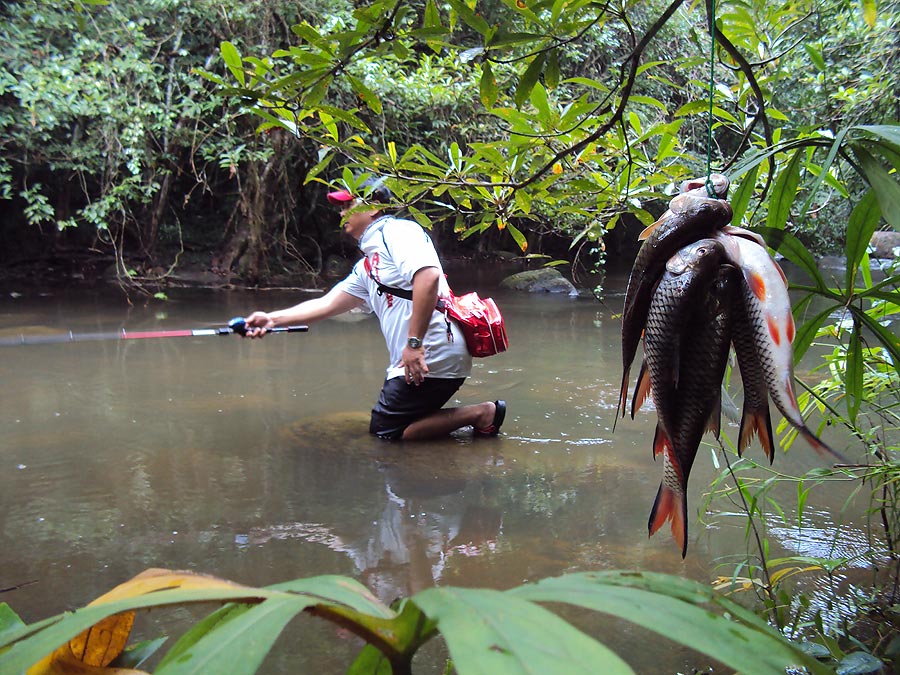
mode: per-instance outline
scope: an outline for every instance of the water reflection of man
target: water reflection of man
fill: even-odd
[[[459,328],[435,309],[437,298],[448,294],[449,290],[438,255],[428,234],[415,222],[382,213],[393,197],[382,179],[368,179],[361,184],[358,196],[342,190],[327,194],[330,203],[340,207],[344,231],[356,240],[364,256],[355,264],[351,273],[324,296],[273,312],[255,311],[246,318],[247,337],[262,338],[271,327],[311,323],[359,308],[377,314],[390,356],[385,382],[371,415],[370,432],[384,439],[425,440],[440,437],[460,428],[472,426],[476,436],[496,436],[505,418],[506,404],[501,400],[451,408],[443,408],[471,373],[471,358]],[[413,299],[409,300],[379,290],[379,282],[386,286],[412,291]]]

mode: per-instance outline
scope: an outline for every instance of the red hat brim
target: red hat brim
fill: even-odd
[[[352,201],[356,198],[351,193],[346,190],[332,192],[327,194],[328,201],[333,204],[340,204]]]

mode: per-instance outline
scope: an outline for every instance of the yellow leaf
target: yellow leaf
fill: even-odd
[[[135,613],[130,611],[108,616],[80,634],[28,669],[27,675],[147,675],[144,671],[106,667],[122,653],[126,646],[134,621]],[[168,589],[241,588],[245,586],[211,576],[185,571],[177,571],[155,568],[150,568],[92,601],[89,606],[107,603]]]
[[[150,568],[92,601],[89,606],[116,601],[121,599],[134,597],[162,590],[179,588],[186,589],[217,588],[221,589],[236,588],[247,588],[246,586],[207,575],[198,574],[188,571],[176,571],[157,568]]]
[[[106,666],[119,656],[125,648],[134,622],[135,612],[131,611],[110,616],[100,621],[90,628],[74,638],[67,645],[75,659],[89,666]]]
[[[552,170],[553,174],[558,175],[562,174],[563,170],[562,164],[558,162],[553,165]]]
[[[146,671],[124,668],[113,668],[92,666],[86,665],[75,660],[63,659],[59,657],[55,654],[46,657],[26,671],[27,675],[149,675]]]

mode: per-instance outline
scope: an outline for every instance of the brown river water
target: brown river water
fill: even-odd
[[[28,623],[79,606],[148,567],[196,570],[251,585],[264,585],[326,573],[356,577],[386,603],[436,584],[501,589],[572,571],[623,569],[663,571],[707,582],[733,572],[732,562],[745,551],[744,521],[724,498],[697,517],[711,480],[718,472],[710,445],[701,445],[690,483],[689,553],[684,561],[666,529],[648,539],[647,519],[663,469],[650,455],[656,414],[648,407],[612,428],[620,373],[619,322],[625,278],[609,277],[604,302],[553,295],[532,295],[479,287],[499,301],[512,343],[509,352],[476,362],[472,376],[456,396],[459,403],[505,398],[509,410],[500,438],[475,440],[465,432],[431,444],[384,443],[366,435],[368,414],[383,378],[387,354],[375,319],[360,316],[314,324],[308,333],[271,336],[259,342],[226,337],[169,338],[0,347],[0,496],[0,588],[17,587],[0,595]],[[0,338],[11,335],[210,327],[257,308],[273,309],[302,299],[297,292],[231,292],[173,289],[167,301],[129,308],[118,291],[7,289],[0,298]],[[859,555],[867,551],[865,501],[844,505],[850,487],[840,486],[812,496],[802,530],[773,516],[769,533],[773,554]],[[343,672],[360,646],[356,639],[319,620],[303,616],[288,626],[260,673]],[[608,644],[641,673],[691,672],[708,664],[706,659],[615,619],[578,612],[566,616]],[[138,622],[140,636],[178,635],[207,609],[157,610]],[[799,440],[787,454],[777,453],[775,469],[803,472],[822,461]],[[434,640],[417,661],[418,673],[443,672],[444,647]],[[838,521],[851,523],[835,545],[832,531]],[[836,432],[825,439],[842,448],[849,442]],[[725,424],[723,433],[734,440],[737,425]],[[749,455],[763,459],[756,444]]]

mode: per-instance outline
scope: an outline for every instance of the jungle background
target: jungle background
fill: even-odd
[[[859,125],[880,125],[897,120],[897,3],[835,2],[620,3],[564,2],[409,3],[263,2],[140,0],[133,2],[6,3],[1,10],[5,56],[0,72],[0,261],[5,274],[114,275],[134,286],[154,288],[190,264],[243,284],[309,284],[322,274],[329,254],[352,255],[324,198],[327,188],[367,171],[388,175],[399,202],[429,229],[446,257],[508,251],[591,267],[635,251],[635,233],[620,225],[652,222],[681,180],[715,170],[731,174],[751,208],[745,221],[789,228],[818,254],[840,249],[848,212],[867,186],[836,163],[822,170],[812,152]],[[797,203],[768,217],[769,197],[780,174]],[[719,21],[714,52],[707,18],[713,12]]]

